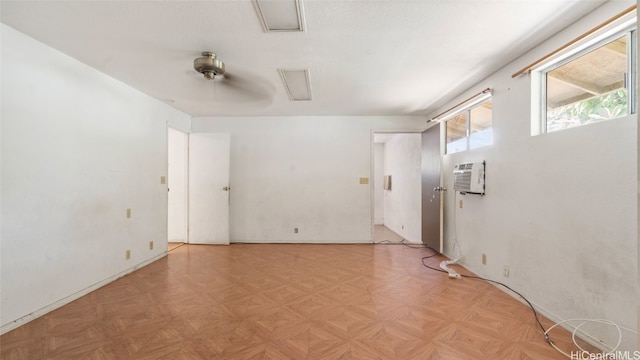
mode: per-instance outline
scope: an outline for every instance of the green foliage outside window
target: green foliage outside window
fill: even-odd
[[[627,90],[623,88],[604,95],[553,109],[547,109],[547,132],[551,132],[559,130],[601,121],[614,119],[627,115]]]

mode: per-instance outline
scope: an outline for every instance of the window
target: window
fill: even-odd
[[[492,111],[491,94],[489,91],[488,96],[483,96],[477,101],[442,118],[445,122],[446,126],[446,152],[447,154],[474,149],[493,144],[492,127]]]
[[[593,34],[590,39],[576,44],[573,50],[564,52],[552,60],[532,70],[534,93],[540,93],[539,109],[540,115],[534,114],[534,122],[539,122],[539,126],[533,125],[532,134],[551,132],[623,117],[635,112],[635,107],[636,19],[632,17]]]

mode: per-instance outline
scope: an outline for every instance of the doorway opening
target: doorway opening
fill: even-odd
[[[421,243],[421,237],[421,134],[414,132],[374,132],[373,137],[373,185],[372,189],[373,203],[373,237],[374,243],[398,243],[404,240],[413,243]]]
[[[168,250],[170,251],[184,243],[188,243],[188,172],[188,135],[178,130],[168,127],[167,139],[168,159],[168,178],[167,182],[168,186],[168,219],[167,223],[168,243]]]

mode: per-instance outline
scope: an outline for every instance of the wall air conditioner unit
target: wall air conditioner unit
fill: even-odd
[[[454,190],[463,193],[467,193],[485,195],[485,169],[486,161],[481,162],[469,163],[463,163],[454,165],[453,177],[454,181]]]

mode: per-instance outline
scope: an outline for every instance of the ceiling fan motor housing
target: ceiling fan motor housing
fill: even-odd
[[[224,74],[225,70],[224,63],[216,58],[216,54],[211,52],[203,52],[202,57],[194,59],[194,69],[200,73],[204,75],[205,78],[209,80],[213,80],[216,75],[220,75]]]

